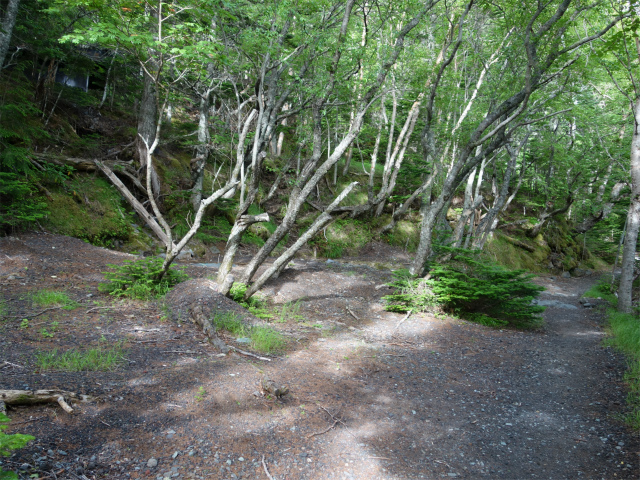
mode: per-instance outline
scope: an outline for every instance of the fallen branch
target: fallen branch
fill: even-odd
[[[11,365],[9,366],[17,367],[22,369],[26,368],[20,365],[16,364],[6,361],[2,362],[6,365]]]
[[[274,480],[274,479],[269,472],[267,468],[265,460],[265,456],[263,454],[262,459],[262,463],[265,473],[269,479],[270,480]]]
[[[92,396],[59,390],[38,390],[34,391],[26,390],[0,390],[0,402],[9,405],[33,405],[45,403],[57,403],[68,413],[73,413],[73,408],[69,405],[65,399],[74,400],[78,402],[87,402],[93,400]]]
[[[337,418],[332,414],[324,407],[322,405],[318,405],[337,422],[341,423],[345,428],[348,432],[350,434],[355,438],[357,438],[351,431],[347,425],[342,420],[342,419]]]
[[[513,238],[506,235],[502,235],[502,238],[508,242],[516,246],[524,249],[532,253],[536,252],[535,251],[535,247],[533,247],[523,242]]]
[[[24,319],[35,318],[39,316],[48,311],[59,309],[64,307],[67,305],[61,305],[63,306],[51,307],[46,309],[36,314],[30,315],[19,315],[12,317],[15,318],[19,318]]]
[[[355,314],[350,308],[351,307],[346,307],[347,311],[358,321],[360,321],[360,318],[357,316]]]
[[[271,361],[271,359],[269,358],[259,356],[252,353],[241,350],[233,346],[227,345],[228,348],[234,351],[243,355],[249,356],[260,360],[267,361]]]
[[[409,310],[406,315],[396,326],[392,332],[392,336],[405,321],[411,316],[412,312],[412,310]]]
[[[173,350],[169,351],[164,351],[161,353],[168,353],[185,354],[203,354],[203,352],[189,351],[182,351],[176,350]]]
[[[329,431],[335,427],[338,423],[337,419],[336,421],[335,419],[334,423],[324,430],[319,432],[314,433],[306,437],[309,439],[315,436],[321,435],[328,432]]]
[[[86,311],[85,313],[89,313],[96,310],[103,309],[105,309],[114,308],[110,306],[102,306],[100,307],[94,307]]]

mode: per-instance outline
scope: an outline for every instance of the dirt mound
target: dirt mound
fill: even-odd
[[[241,306],[232,300],[219,293],[217,283],[207,278],[199,278],[186,281],[174,287],[166,297],[165,304],[169,309],[172,319],[179,322],[189,321],[199,325],[215,347],[226,353],[229,349],[217,335],[213,319],[216,314],[232,312],[238,315],[244,321],[252,324],[259,323],[258,319]]]

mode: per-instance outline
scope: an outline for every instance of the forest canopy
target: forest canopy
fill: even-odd
[[[491,244],[528,251],[538,270],[575,271],[595,255],[613,263],[623,243],[618,308],[631,312],[637,235],[640,227],[640,118],[638,6],[635,2],[556,0],[548,2],[314,0],[269,2],[188,0],[178,1],[6,0],[0,3],[2,25],[0,35],[0,222],[5,233],[47,221],[61,229],[60,211],[85,202],[69,181],[81,172],[98,170],[108,180],[99,187],[115,216],[102,215],[105,229],[69,226],[63,231],[99,244],[130,239],[133,231],[118,202],[151,230],[164,254],[163,271],[195,240],[217,239],[225,244],[217,280],[228,292],[234,280],[247,286],[245,298],[251,297],[268,279],[278,275],[302,248],[320,248],[326,256],[338,255],[349,242],[329,241],[326,228],[348,231],[361,225],[371,238],[383,238],[413,252],[410,274],[424,277],[433,261],[446,258],[443,247],[490,250]],[[228,278],[240,244],[252,240],[255,250],[239,279]],[[256,274],[269,256],[276,258],[262,274]]]

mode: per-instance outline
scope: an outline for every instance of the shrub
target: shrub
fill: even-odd
[[[392,272],[395,280],[389,285],[397,289],[396,293],[383,297],[387,304],[385,308],[389,311],[403,313],[411,310],[415,312],[426,311],[438,305],[438,301],[426,279],[413,277],[406,268]]]
[[[481,260],[478,253],[460,249],[449,249],[452,259],[445,264],[437,264],[432,267],[426,279],[412,278],[406,271],[395,274],[398,279],[390,285],[400,289],[399,293],[385,297],[388,303],[387,309],[394,311],[425,310],[429,307],[437,305],[466,319],[493,326],[509,325],[522,328],[532,328],[540,326],[542,322],[540,315],[545,308],[531,303],[544,289],[530,281],[532,275],[526,274],[524,270],[508,270],[490,261]]]
[[[525,270],[508,270],[488,260],[481,260],[478,253],[460,249],[451,250],[453,257],[448,263],[435,265],[429,272],[431,278],[430,283],[438,300],[446,308],[472,320],[474,316],[482,315],[503,321],[510,325],[523,328],[539,327],[542,322],[540,315],[545,308],[531,303],[544,289],[530,281],[533,275],[527,274]]]
[[[124,296],[144,300],[160,297],[164,295],[175,285],[184,281],[189,278],[183,270],[170,268],[161,279],[160,275],[162,271],[163,259],[159,257],[149,257],[134,261],[127,261],[122,265],[109,265],[114,271],[104,273],[108,283],[100,284],[99,290],[118,297]]]
[[[39,197],[35,196],[35,188],[26,180],[13,173],[0,172],[0,230],[7,232],[30,225],[45,217],[48,213],[46,203],[42,201]]]
[[[5,425],[11,421],[4,413],[0,412],[0,456],[9,456],[13,450],[14,450],[24,447],[29,441],[34,440],[33,436],[21,434],[5,434],[4,430],[8,427]],[[18,476],[13,472],[6,471],[0,468],[0,480],[17,480]]]

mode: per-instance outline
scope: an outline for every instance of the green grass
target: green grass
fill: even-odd
[[[281,333],[269,327],[257,326],[252,328],[250,333],[251,345],[255,350],[266,353],[274,353],[282,350],[286,344],[286,341]]]
[[[610,285],[610,280],[605,279],[600,280],[596,285],[591,287],[588,291],[583,294],[583,297],[592,298],[601,298],[609,302],[613,307],[617,306],[617,297],[611,292]]]
[[[71,309],[76,308],[77,304],[64,292],[49,290],[41,290],[31,295],[31,299],[34,305],[45,307],[57,306],[61,306],[66,309]]]
[[[626,416],[626,420],[629,425],[636,430],[640,430],[640,321],[635,315],[618,312],[610,308],[607,313],[610,329],[612,336],[607,342],[627,355],[629,367],[625,375],[625,380],[629,387],[629,391],[627,399],[627,403],[629,410]]]
[[[280,308],[276,318],[275,322],[282,323],[286,323],[290,318],[298,322],[306,319],[301,315],[299,313],[301,306],[301,300],[296,300],[298,301],[284,303]]]
[[[212,321],[217,329],[225,330],[237,337],[248,337],[251,341],[251,346],[257,351],[265,353],[273,353],[282,350],[286,344],[284,337],[281,333],[269,327],[263,326],[249,326],[244,324],[239,316],[233,312],[215,313]]]
[[[112,371],[124,362],[124,352],[122,346],[119,344],[109,349],[95,348],[82,351],[74,349],[64,352],[59,352],[57,348],[48,352],[41,352],[36,355],[36,363],[40,371],[65,371],[69,372],[90,371]]]

